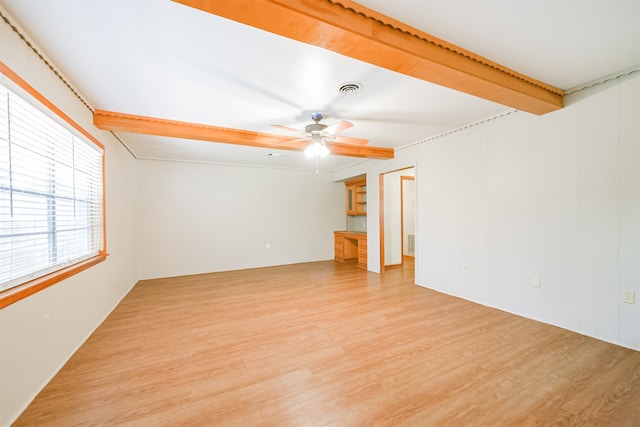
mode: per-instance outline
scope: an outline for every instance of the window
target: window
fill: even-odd
[[[65,277],[69,275],[70,267],[105,254],[103,206],[103,147],[89,135],[21,80],[14,86],[6,75],[0,74],[0,292],[67,269]],[[42,111],[54,112],[58,115],[46,114]],[[0,71],[6,72],[11,71],[4,67]]]

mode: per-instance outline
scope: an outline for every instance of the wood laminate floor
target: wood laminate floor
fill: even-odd
[[[407,426],[640,426],[640,353],[413,285],[412,267],[389,269],[383,276],[367,272],[351,264],[341,264],[331,261],[139,282],[16,422],[16,426]]]

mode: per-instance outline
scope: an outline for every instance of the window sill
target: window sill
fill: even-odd
[[[106,260],[108,254],[101,254],[38,278],[6,290],[0,292],[0,310],[18,301],[36,293],[64,280],[101,262]]]

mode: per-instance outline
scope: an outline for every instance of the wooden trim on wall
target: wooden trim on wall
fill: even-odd
[[[14,303],[43,290],[75,275],[107,259],[107,254],[101,253],[96,256],[30,281],[0,292],[0,309],[4,308]]]
[[[99,147],[104,153],[104,145],[89,133],[76,122],[72,119],[40,93],[6,65],[0,61],[0,72],[6,76],[18,86],[45,106],[59,117],[61,118],[73,128]]]
[[[349,0],[262,0],[240,1],[184,0],[173,0],[179,3],[295,40],[323,48],[368,63],[534,114],[544,114],[562,108],[564,91],[515,71],[497,63]]]
[[[385,256],[384,249],[385,251],[384,232],[384,172],[379,175],[379,223],[380,231],[379,229],[380,251],[380,273],[384,273],[385,269]]]

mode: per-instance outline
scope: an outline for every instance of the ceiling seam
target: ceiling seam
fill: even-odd
[[[134,153],[122,139],[113,131],[109,131],[110,134],[117,140],[121,143],[121,145],[125,147],[125,148],[131,155],[134,159],[139,160],[139,156],[138,158]]]
[[[13,31],[27,46],[30,50],[34,52],[37,56],[71,92],[91,113],[95,112],[89,104],[68,81],[38,49],[34,45],[20,30],[4,13],[2,9],[0,9],[0,16],[3,20]]]
[[[468,124],[433,136],[411,143],[405,145],[400,147],[395,148],[395,152],[397,152],[417,146],[458,132],[478,126],[510,115],[519,111],[520,110],[515,109],[509,110],[499,114],[474,122]]]
[[[451,44],[438,42],[436,37],[427,33],[417,34],[409,28],[403,28],[392,23],[386,22],[377,17],[373,16],[349,6],[343,4],[338,0],[325,0],[328,2],[365,18],[376,22],[387,27],[423,41],[461,56],[505,74],[531,85],[560,96],[564,95],[564,90],[550,86],[523,75],[502,65],[489,60],[483,60],[483,57],[472,52],[467,53],[463,51],[458,46]],[[430,35],[433,39],[426,37]]]
[[[0,6],[0,17],[26,45],[64,85],[93,115],[95,110],[84,97],[82,97],[79,93],[69,82],[58,69],[54,66],[50,60],[46,58],[44,54],[40,52],[38,48],[36,48],[35,43],[29,40],[18,27],[18,25],[11,21],[5,13],[8,13]],[[133,158],[137,160],[138,158],[123,140],[113,132],[110,132],[123,147],[131,154]]]
[[[510,115],[519,111],[520,110],[514,109],[468,124],[415,142],[414,142],[395,148],[395,152],[397,152],[423,144],[458,132],[464,130]],[[614,74],[574,88],[566,90],[565,95],[569,95],[604,84],[611,81],[640,72],[640,67],[635,67],[630,70]]]
[[[608,76],[603,77],[595,80],[575,87],[567,90],[565,94],[569,95],[588,89],[592,88],[599,85],[604,84],[610,81],[617,80],[635,73],[640,72],[640,66],[637,66],[629,70],[624,71]]]
[[[136,160],[156,162],[175,163],[207,165],[217,166],[236,167],[253,168],[268,169],[283,170],[305,172],[309,172],[315,174],[317,173],[314,168],[313,170],[301,167],[291,167],[272,165],[259,165],[240,163],[228,163],[222,162],[202,161],[178,159],[168,159],[148,157],[141,157]],[[336,172],[338,170],[322,170],[321,168],[320,173],[327,173],[331,174]],[[370,160],[369,158],[364,160]]]

